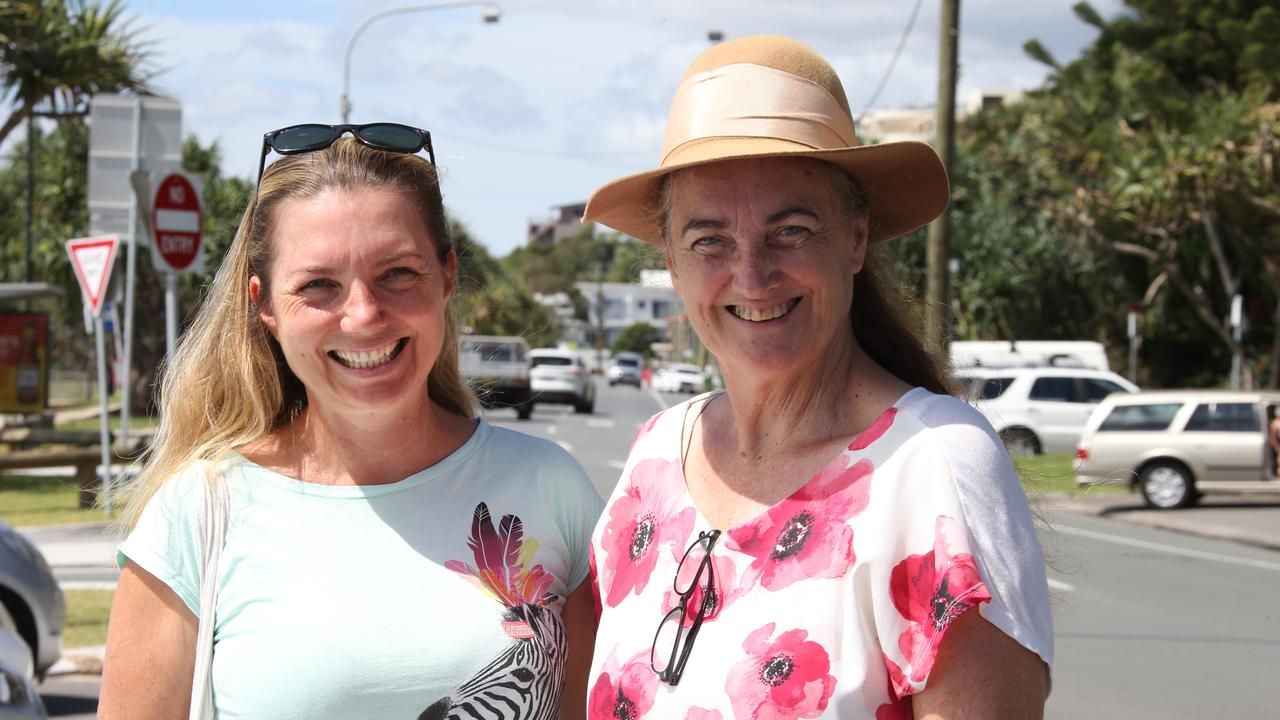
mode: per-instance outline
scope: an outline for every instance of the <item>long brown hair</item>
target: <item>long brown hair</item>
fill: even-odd
[[[341,139],[325,150],[286,157],[271,165],[262,176],[257,193],[244,212],[239,229],[192,324],[160,373],[160,424],[140,476],[126,488],[127,505],[120,522],[128,530],[134,526],[144,506],[166,480],[198,460],[215,460],[229,450],[253,441],[294,419],[307,403],[306,390],[287,364],[280,347],[259,318],[260,304],[252,302],[248,291],[250,278],[256,275],[263,284],[262,300],[268,297],[275,208],[284,200],[313,198],[328,189],[370,188],[398,192],[422,214],[442,263],[453,249],[435,168],[419,156],[373,150],[351,139]],[[467,417],[474,416],[474,399],[459,370],[457,322],[448,308],[442,349],[428,377],[427,397],[450,412]]]

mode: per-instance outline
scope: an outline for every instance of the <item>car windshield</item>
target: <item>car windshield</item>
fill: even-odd
[[[574,364],[571,358],[559,356],[534,356],[531,360],[531,367],[546,366],[566,366]]]
[[[1167,429],[1183,403],[1151,403],[1145,404],[1119,405],[1114,408],[1100,427],[1099,431],[1158,431]]]
[[[639,361],[633,358],[616,358],[614,361],[615,365],[623,367],[634,368],[639,367]]]
[[[525,355],[519,346],[511,343],[493,343],[469,341],[463,344],[463,351],[478,354],[484,362],[513,362],[523,360]]]

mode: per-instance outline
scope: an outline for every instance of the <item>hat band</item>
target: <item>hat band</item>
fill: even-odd
[[[781,139],[802,144],[815,149],[834,149],[857,146],[856,135],[849,115],[828,91],[819,85],[799,76],[770,67],[748,63],[738,63],[695,74],[687,78],[677,90],[670,112],[663,145],[662,164],[666,164],[672,153],[684,143],[714,137],[753,137]]]

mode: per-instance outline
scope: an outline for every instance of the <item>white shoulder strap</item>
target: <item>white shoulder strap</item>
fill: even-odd
[[[219,559],[225,539],[228,509],[225,485],[215,469],[211,469],[211,476],[206,479],[201,508],[198,518],[201,566],[200,581],[200,608],[189,720],[211,720],[214,716],[211,679]]]

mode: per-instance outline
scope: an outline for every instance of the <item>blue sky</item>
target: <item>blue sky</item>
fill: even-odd
[[[785,0],[507,0],[499,24],[482,24],[480,7],[445,9],[393,16],[370,25],[355,45],[351,65],[352,122],[393,120],[431,130],[442,173],[446,205],[497,256],[523,243],[527,221],[547,219],[552,205],[582,201],[602,182],[656,165],[667,105],[687,64],[708,45],[706,31],[719,29],[729,38],[761,33],[787,34],[811,44],[837,67],[855,111],[862,111],[896,48],[915,2]],[[178,2],[127,0],[127,9],[155,45],[156,88],[184,105],[184,132],[221,143],[225,172],[252,177],[263,131],[301,122],[338,122],[343,55],[350,34],[366,16],[386,8],[415,3],[375,0]],[[1062,60],[1072,59],[1095,35],[1069,10],[1073,0],[964,0],[961,18],[959,98],[976,89],[1028,89],[1041,84],[1046,70],[1021,52],[1023,41],[1037,36]],[[914,29],[876,108],[931,105],[936,91],[939,0],[924,0]],[[1119,11],[1119,0],[1099,0],[1093,4],[1106,16]]]

